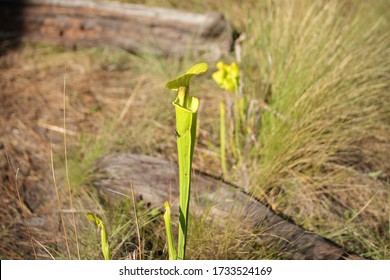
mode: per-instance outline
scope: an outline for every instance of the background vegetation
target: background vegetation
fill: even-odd
[[[306,229],[317,233],[366,258],[390,259],[389,195],[390,181],[390,114],[389,78],[390,64],[389,17],[390,9],[388,1],[264,1],[197,1],[145,1],[128,2],[182,9],[196,12],[219,11],[223,13],[238,33],[246,33],[240,66],[243,78],[244,93],[253,109],[246,119],[252,130],[242,137],[242,159],[238,160],[233,154],[228,155],[229,181],[250,191],[259,199],[267,203],[277,212],[287,216]],[[78,137],[69,138],[68,159],[70,184],[77,189],[74,208],[99,210],[109,232],[113,258],[128,258],[138,246],[132,202],[127,199],[116,209],[107,209],[99,202],[88,184],[95,159],[106,154],[116,152],[133,152],[176,160],[176,141],[174,135],[174,115],[170,104],[175,95],[163,88],[164,83],[203,59],[189,55],[183,59],[154,57],[149,55],[137,56],[115,49],[80,49],[73,51],[45,46],[25,46],[17,51],[24,68],[60,77],[51,82],[41,78],[39,86],[43,89],[43,83],[62,84],[63,66],[67,64],[68,128],[77,132]],[[258,248],[250,231],[239,225],[234,225],[226,232],[220,232],[207,221],[207,217],[191,217],[187,258],[207,259],[236,258],[246,259],[283,258],[283,252],[275,252],[272,247]],[[211,71],[202,76],[191,90],[203,102],[199,114],[200,130],[195,150],[193,168],[222,176],[219,159],[219,101],[234,98],[217,87],[211,78]],[[137,204],[142,243],[141,258],[166,258],[165,237],[162,217],[156,209],[149,210],[143,205]],[[82,258],[100,258],[99,236],[91,227],[79,230]],[[57,139],[58,146],[54,146],[55,170],[60,178],[64,178],[64,158],[61,139]],[[135,96],[131,109],[123,118],[119,117],[130,94]],[[54,249],[47,246],[55,258],[68,258],[65,248]],[[71,258],[77,258],[74,233],[70,227]],[[11,70],[22,66],[4,59],[1,68]],[[235,61],[233,54],[223,60],[228,63]],[[12,257],[3,246],[2,255]],[[272,110],[265,110],[261,105],[268,104]],[[85,101],[85,91],[92,101]],[[4,230],[2,236],[10,238]],[[61,114],[57,122],[61,126]],[[62,192],[66,198],[66,187]]]

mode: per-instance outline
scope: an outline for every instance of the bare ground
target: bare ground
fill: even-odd
[[[0,58],[0,184],[2,195],[0,202],[1,230],[0,259],[32,259],[34,254],[27,229],[31,229],[31,235],[40,243],[54,245],[57,241],[55,232],[59,232],[59,216],[54,209],[58,209],[50,162],[51,146],[55,155],[63,152],[63,93],[65,72],[69,82],[66,86],[67,94],[67,118],[68,140],[70,144],[78,139],[80,132],[89,133],[99,128],[102,117],[100,107],[108,104],[115,110],[115,105],[124,106],[121,102],[129,90],[124,84],[118,83],[118,71],[107,71],[103,69],[94,69],[90,57],[81,53],[70,55],[66,52],[51,58],[53,49],[27,47],[11,51]],[[110,99],[102,96],[103,101],[98,99],[101,89],[112,88]],[[49,256],[44,252],[44,258]],[[18,200],[18,190],[20,195]]]

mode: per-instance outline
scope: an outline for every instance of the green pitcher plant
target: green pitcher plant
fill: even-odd
[[[240,160],[241,156],[241,150],[240,135],[242,130],[241,123],[245,117],[244,109],[245,101],[245,96],[239,96],[239,84],[240,70],[238,66],[235,62],[229,65],[220,61],[216,65],[218,70],[212,74],[213,80],[217,83],[219,87],[229,92],[234,91],[235,93],[234,120],[234,126],[230,130],[230,146],[233,154],[236,159]],[[228,175],[225,151],[226,147],[226,122],[225,118],[226,112],[225,105],[222,101],[220,104],[220,145],[221,165],[224,179],[226,179]]]
[[[170,256],[170,259],[177,259],[181,260],[185,259],[185,255],[187,239],[188,219],[191,179],[191,173],[193,154],[195,144],[196,134],[197,113],[199,106],[199,99],[189,95],[190,86],[190,82],[193,77],[207,71],[208,67],[206,63],[199,63],[190,68],[186,73],[166,83],[165,87],[179,92],[176,98],[172,103],[175,107],[176,119],[176,129],[178,156],[179,172],[179,189],[180,193],[179,204],[179,222],[178,243],[177,256]],[[168,237],[168,247],[173,244],[171,233]],[[171,225],[167,225],[167,221],[171,218],[165,217],[166,227],[170,229]],[[170,211],[169,204],[166,204],[166,212]],[[175,252],[172,248],[168,248],[169,253]]]
[[[87,213],[86,216],[89,219],[87,220],[93,221],[97,224],[95,225],[101,228],[101,240],[102,252],[105,260],[111,260],[111,258],[110,245],[109,247],[107,232],[105,226],[103,222],[100,218],[95,215],[91,213]]]

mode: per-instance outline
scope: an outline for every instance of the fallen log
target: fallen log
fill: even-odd
[[[232,32],[229,24],[220,13],[212,12],[205,14],[201,14],[170,9],[148,7],[141,5],[130,4],[115,2],[96,2],[89,0],[0,0],[0,40],[21,38],[21,41],[57,44],[73,47],[79,45],[90,47],[108,45],[119,47],[134,53],[150,53],[158,55],[170,55],[183,56],[189,54],[199,55],[204,54],[212,59],[216,59],[230,51],[232,43]]]
[[[192,196],[191,211],[201,214],[206,208],[211,218],[223,228],[229,219],[250,225],[254,232],[261,228],[261,232],[258,236],[259,242],[266,242],[271,243],[279,250],[290,252],[289,258],[294,259],[360,259],[357,255],[351,254],[339,246],[282,218],[276,214],[271,209],[237,188],[207,175],[194,172],[192,182],[191,192]],[[109,203],[114,203],[120,199],[123,199],[123,195],[131,196],[130,184],[132,184],[136,196],[140,197],[152,207],[161,207],[167,199],[173,202],[173,212],[177,213],[178,189],[178,173],[176,164],[165,160],[147,156],[131,154],[119,154],[103,157],[97,162],[92,182],[98,190],[100,197]]]

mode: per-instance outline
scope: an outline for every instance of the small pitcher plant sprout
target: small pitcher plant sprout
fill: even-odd
[[[101,240],[102,252],[105,260],[111,260],[111,256],[110,247],[108,242],[108,238],[107,234],[106,229],[102,220],[94,214],[89,213],[85,216],[89,219],[87,220],[93,221],[95,222],[97,226],[101,228]]]
[[[171,224],[171,209],[169,204],[167,200],[164,204],[165,211],[164,216],[164,220],[166,227],[166,234],[168,246],[168,252],[170,261],[171,260],[177,260],[177,255],[176,250],[174,245],[172,229]]]
[[[179,223],[178,244],[177,257],[170,255],[170,259],[177,259],[181,260],[185,259],[186,244],[187,240],[188,219],[191,179],[191,173],[193,154],[195,144],[197,123],[197,114],[199,106],[199,102],[198,98],[189,95],[190,81],[193,77],[207,71],[208,67],[206,63],[199,63],[190,68],[186,73],[166,83],[165,87],[174,90],[178,92],[177,98],[171,103],[175,106],[176,118],[176,130],[178,153],[180,194],[179,211]],[[170,209],[167,203],[166,211],[167,217],[170,216]],[[168,236],[169,244],[173,244],[171,235]],[[173,248],[169,248],[169,252],[173,255]],[[166,224],[167,229],[167,234],[171,226]],[[170,221],[164,215],[166,223]]]

